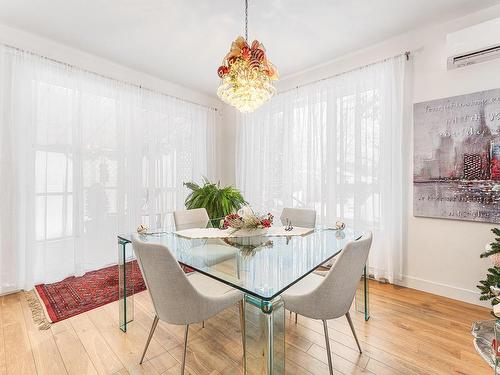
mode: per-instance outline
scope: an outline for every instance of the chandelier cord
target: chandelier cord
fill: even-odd
[[[245,0],[245,40],[248,41],[248,0]]]

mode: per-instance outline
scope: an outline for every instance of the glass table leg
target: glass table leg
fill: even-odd
[[[355,297],[355,310],[364,314],[365,322],[370,318],[369,309],[369,286],[367,270],[367,266],[365,265],[360,285],[360,288],[357,289]]]
[[[133,273],[135,264],[133,261],[127,262],[127,253],[126,253],[128,241],[118,238],[118,266],[119,276],[118,280],[119,294],[119,326],[122,331],[127,332],[127,324],[132,321],[134,317],[133,288],[132,278],[128,277]]]
[[[278,375],[285,373],[285,312],[283,302],[279,296],[271,301],[266,301],[252,296],[246,295],[244,305],[244,316],[245,320],[244,329],[245,350],[244,359],[244,374],[255,374]]]

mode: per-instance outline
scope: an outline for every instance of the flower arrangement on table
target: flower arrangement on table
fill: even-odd
[[[233,233],[239,232],[252,236],[261,235],[266,233],[268,229],[272,226],[274,217],[270,212],[264,215],[256,214],[251,207],[245,206],[236,213],[226,215],[224,219],[221,220],[220,227],[222,229],[233,229]]]

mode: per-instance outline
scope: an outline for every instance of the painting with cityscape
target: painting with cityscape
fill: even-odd
[[[413,183],[414,215],[420,216],[496,223],[500,223],[500,88],[471,94],[414,104],[414,179]]]

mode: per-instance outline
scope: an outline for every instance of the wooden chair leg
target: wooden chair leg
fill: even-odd
[[[150,332],[147,340],[145,346],[143,353],[140,360],[140,364],[142,364],[149,345],[154,333],[157,326],[159,320],[158,316],[155,315]]]
[[[358,339],[356,334],[354,326],[351,319],[350,314],[348,311],[346,314],[346,317],[350,326],[352,332],[358,347],[360,355],[362,352],[362,350]]]
[[[325,337],[325,341],[327,353],[329,369],[329,373],[332,375],[334,374],[334,370],[332,361],[331,354],[329,339],[328,329],[326,320],[323,320],[324,333]]]
[[[189,328],[189,324],[185,327],[184,346],[181,368],[181,375],[184,375],[186,359],[187,355],[187,344]]]

